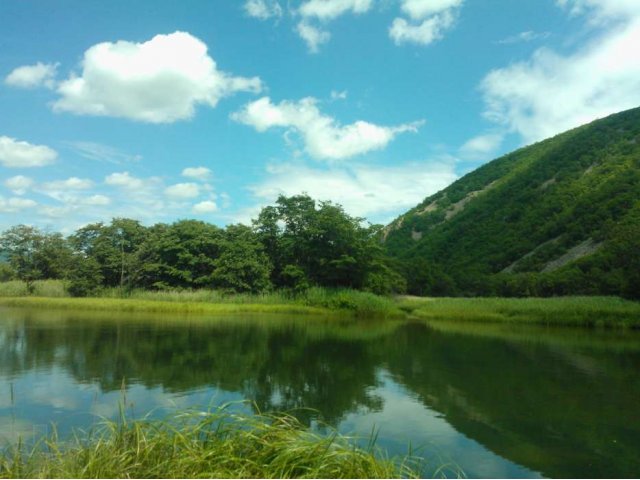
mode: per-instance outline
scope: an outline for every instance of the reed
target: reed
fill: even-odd
[[[305,428],[292,416],[284,414],[249,416],[227,413],[223,408],[212,411],[180,413],[164,421],[129,421],[123,416],[118,422],[108,421],[87,434],[77,434],[69,441],[61,441],[55,434],[42,440],[28,450],[18,445],[0,454],[0,478],[385,478],[416,477],[418,461],[414,459],[390,460],[370,442],[367,448],[358,447],[355,439],[342,436],[334,431],[328,435],[318,435]]]
[[[419,319],[477,322],[502,322],[528,324],[539,324],[553,326],[620,328],[640,328],[640,303],[621,299],[616,297],[556,297],[552,298],[439,298],[422,300],[406,299],[400,301],[399,306],[406,312]]]

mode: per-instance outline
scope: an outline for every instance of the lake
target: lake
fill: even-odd
[[[178,408],[204,409],[231,402],[228,408],[244,411],[288,410],[306,424],[321,431],[331,425],[343,433],[369,437],[375,430],[378,445],[392,454],[416,453],[428,459],[423,475],[458,475],[461,469],[467,477],[640,477],[640,335],[633,333],[486,325],[348,320],[268,315],[217,317],[81,313],[0,309],[0,442],[9,443],[50,433],[53,423],[62,437],[76,428],[87,428],[102,418],[116,418],[122,401],[129,415],[162,417]]]

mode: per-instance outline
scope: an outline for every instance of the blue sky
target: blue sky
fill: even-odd
[[[149,224],[193,217],[221,225],[248,221],[279,196],[307,192],[315,198],[341,203],[349,213],[383,224],[478,166],[506,152],[611,113],[640,105],[640,0],[292,0],[112,1],[106,2],[4,0],[0,8],[0,230],[22,222],[67,233],[87,223],[125,215]]]

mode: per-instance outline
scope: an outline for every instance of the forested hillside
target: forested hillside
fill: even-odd
[[[508,295],[615,294],[638,298],[640,294],[640,107],[613,115],[503,156],[470,173],[401,216],[384,229],[383,236],[386,251],[406,274],[409,291],[416,294],[439,295]]]

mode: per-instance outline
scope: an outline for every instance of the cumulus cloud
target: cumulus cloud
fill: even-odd
[[[197,197],[200,193],[200,187],[195,183],[180,183],[169,186],[164,190],[165,194],[169,197],[176,199],[188,199]]]
[[[46,190],[85,190],[90,188],[93,186],[93,182],[88,179],[83,179],[76,177],[71,177],[65,180],[58,180],[44,183],[42,187]]]
[[[244,11],[250,16],[262,20],[266,20],[274,17],[279,19],[284,14],[281,6],[277,0],[247,0],[244,4]]]
[[[309,52],[314,53],[318,53],[321,45],[328,42],[330,40],[331,34],[327,31],[325,31],[306,22],[305,20],[297,24],[296,30],[302,39],[306,42]]]
[[[405,210],[414,206],[428,196],[444,188],[456,179],[453,162],[443,161],[441,162],[416,162],[392,167],[384,166],[356,165],[346,168],[336,168],[322,169],[299,165],[285,164],[268,166],[268,177],[261,183],[250,187],[251,192],[261,205],[273,203],[281,193],[288,196],[306,192],[314,198],[321,200],[331,200],[344,206],[346,211],[352,215],[364,217],[376,222],[386,222]],[[258,207],[251,209],[250,214],[256,211]]]
[[[347,13],[361,14],[369,11],[373,4],[373,0],[307,0],[299,6],[298,13],[305,18],[314,18],[323,21],[327,21],[332,20]]]
[[[85,198],[81,201],[86,205],[91,206],[105,206],[111,204],[111,199],[104,195],[96,194]]]
[[[200,166],[202,167],[188,167],[182,170],[181,175],[185,177],[200,180],[205,180],[211,177],[212,172],[209,168]]]
[[[306,151],[315,158],[329,160],[338,160],[384,148],[400,133],[416,131],[422,122],[416,122],[389,127],[376,125],[365,121],[357,121],[348,125],[341,125],[332,117],[322,114],[317,106],[317,100],[311,97],[304,98],[298,102],[284,101],[274,105],[268,96],[245,105],[242,110],[231,115],[234,120],[253,127],[260,132],[277,127],[294,130],[300,134],[304,141]]]
[[[218,207],[215,202],[211,200],[206,200],[208,201],[203,201],[198,203],[193,206],[192,211],[194,213],[199,214],[212,213],[217,211]]]
[[[34,181],[30,178],[22,175],[18,175],[7,179],[4,182],[4,186],[10,190],[17,195],[23,195],[34,185]]]
[[[37,206],[37,204],[34,200],[15,197],[10,198],[6,199],[0,196],[0,212],[5,213],[14,213]]]
[[[57,72],[57,68],[59,64],[47,64],[39,62],[34,65],[21,66],[15,69],[5,78],[5,83],[10,86],[20,88],[34,88],[43,86],[51,89],[55,87],[55,79]]]
[[[301,4],[295,13],[303,19],[297,25],[296,30],[299,35],[306,43],[311,53],[317,53],[321,45],[328,42],[332,35],[322,27],[313,24],[313,22],[320,22],[325,25],[329,22],[345,14],[362,14],[368,12],[371,8],[373,4],[373,0],[307,0]]]
[[[127,189],[134,190],[143,188],[145,186],[145,182],[141,179],[133,176],[128,172],[119,172],[108,175],[105,179],[105,183],[111,186],[115,186]]]
[[[573,53],[564,55],[547,48],[538,49],[529,60],[493,70],[486,75],[480,86],[486,106],[485,116],[509,131],[517,133],[528,143],[542,139],[615,112],[638,106],[640,102],[640,9],[640,2],[633,1],[579,0],[561,2],[574,13],[583,12],[590,23],[606,21],[606,25],[593,41],[581,47]]]
[[[120,117],[149,123],[168,123],[191,118],[197,105],[215,107],[220,99],[239,91],[260,92],[262,83],[259,78],[236,77],[218,70],[216,63],[209,55],[207,47],[202,41],[186,32],[176,32],[168,35],[157,35],[147,42],[139,43],[124,41],[100,43],[89,48],[84,54],[81,74],[73,74],[56,87],[61,97],[53,103],[54,111],[86,115]]]
[[[402,0],[401,10],[409,16],[410,20],[400,17],[394,19],[388,33],[397,45],[408,43],[427,45],[443,38],[445,32],[452,27],[455,22],[458,10],[462,5],[464,0]]]
[[[19,141],[13,138],[5,136],[0,136],[0,165],[10,168],[28,168],[45,166],[54,163],[58,155],[56,151],[47,146],[31,144],[25,141]]]

